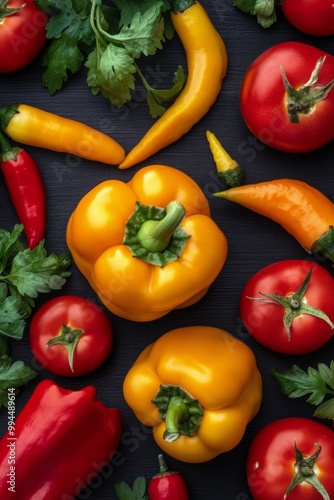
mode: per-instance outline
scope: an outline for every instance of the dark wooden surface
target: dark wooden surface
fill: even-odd
[[[125,374],[143,348],[168,330],[181,326],[206,324],[226,329],[254,350],[264,382],[263,404],[257,416],[249,425],[242,441],[235,449],[203,464],[187,464],[165,456],[170,468],[181,472],[187,482],[191,500],[251,500],[245,473],[245,464],[248,447],[256,432],[266,424],[276,419],[291,416],[312,417],[313,408],[302,400],[292,401],[281,394],[270,375],[271,367],[284,368],[296,363],[303,367],[332,360],[333,341],[310,355],[293,358],[268,351],[255,342],[242,327],[238,311],[238,301],[243,285],[256,271],[273,262],[288,258],[309,258],[298,243],[277,224],[241,207],[212,197],[212,193],[221,189],[204,133],[208,128],[219,137],[229,152],[243,166],[246,183],[285,177],[303,180],[310,183],[334,201],[334,143],[307,154],[295,155],[279,152],[254,142],[241,117],[238,99],[241,80],[249,64],[266,49],[279,42],[290,40],[306,42],[332,53],[334,49],[334,37],[316,38],[299,33],[278,13],[279,23],[267,30],[262,29],[254,20],[234,8],[231,1],[203,0],[203,4],[225,41],[229,57],[229,66],[221,94],[210,112],[181,140],[155,155],[142,165],[161,163],[179,168],[195,179],[209,198],[213,218],[225,233],[229,243],[229,253],[225,267],[204,298],[197,304],[187,309],[172,312],[163,318],[149,323],[137,323],[123,320],[108,313],[114,327],[115,343],[109,359],[100,369],[88,376],[71,379],[53,376],[40,368],[37,379],[24,388],[17,399],[17,412],[25,404],[37,383],[46,378],[52,378],[63,387],[78,389],[89,384],[96,385],[99,397],[106,405],[120,407],[124,417],[124,434],[120,447],[121,459],[111,465],[103,478],[98,479],[77,498],[103,500],[116,498],[113,483],[122,480],[132,483],[136,476],[144,475],[148,481],[157,471],[157,455],[160,451],[154,441],[150,430],[140,425],[122,398],[122,384]],[[129,151],[151,124],[142,90],[138,87],[132,102],[117,111],[101,96],[93,96],[85,82],[85,69],[72,78],[56,96],[51,97],[41,83],[42,68],[35,62],[16,74],[0,75],[0,105],[5,106],[15,102],[24,102],[81,121],[112,135]],[[39,163],[45,184],[48,202],[46,245],[49,252],[66,252],[65,231],[69,216],[82,196],[99,182],[111,177],[128,181],[142,164],[121,172],[116,168],[30,147],[26,147]],[[153,75],[149,83],[161,86],[169,84],[177,65],[186,63],[182,47],[176,38],[166,44],[164,51],[142,63],[144,72]],[[72,275],[63,291],[67,294],[78,294],[96,302],[96,296],[73,264]],[[5,186],[0,182],[0,226],[10,231],[17,219]],[[31,353],[26,332],[23,340],[12,344],[12,357],[36,365]],[[0,430],[2,435],[6,428],[6,411],[1,411]],[[57,293],[42,297],[41,304]]]

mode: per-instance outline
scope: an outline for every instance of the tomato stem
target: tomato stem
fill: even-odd
[[[324,500],[330,500],[330,497],[324,487],[319,480],[317,475],[316,466],[316,462],[320,454],[322,449],[321,445],[314,443],[317,449],[313,455],[309,456],[304,456],[298,448],[296,442],[294,443],[296,462],[295,460],[295,465],[296,473],[291,481],[289,486],[284,495],[284,499],[286,499],[290,492],[298,485],[303,483],[307,483],[313,486],[320,494]]]
[[[326,85],[320,84],[317,83],[320,72],[326,57],[324,56],[319,58],[313,71],[308,81],[298,89],[294,88],[289,82],[284,69],[281,64],[281,70],[283,81],[287,96],[286,97],[286,105],[288,113],[288,117],[291,123],[299,123],[299,114],[310,114],[316,104],[325,99],[330,91],[334,86],[334,79]]]
[[[256,297],[246,297],[249,299],[278,305],[282,306],[285,310],[283,318],[283,321],[288,339],[289,341],[291,337],[291,333],[290,329],[294,319],[301,315],[306,314],[319,318],[326,322],[333,330],[334,324],[330,319],[325,312],[304,302],[304,298],[311,279],[312,269],[310,269],[307,274],[304,280],[298,289],[298,290],[293,293],[286,296],[280,296],[276,294],[259,292],[262,296],[267,297],[267,299]]]
[[[74,372],[73,362],[74,358],[74,354],[75,350],[80,338],[84,334],[84,330],[79,328],[72,328],[71,326],[63,324],[61,328],[60,334],[52,338],[47,342],[46,346],[50,346],[59,344],[64,346],[67,349],[69,365],[72,372]]]

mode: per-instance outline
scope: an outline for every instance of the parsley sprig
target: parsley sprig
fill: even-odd
[[[47,87],[51,96],[60,90],[70,74],[75,74],[84,66],[88,68],[86,81],[94,95],[100,93],[112,103],[119,108],[132,99],[132,92],[136,87],[136,74],[144,86],[151,116],[158,117],[166,110],[163,104],[174,99],[182,89],[185,82],[185,76],[181,66],[175,71],[171,88],[163,89],[153,89],[139,68],[138,61],[142,56],[151,56],[162,49],[166,38],[172,38],[173,32],[168,16],[170,5],[167,0],[116,0],[112,2],[103,2],[103,0],[37,0],[37,5],[51,17],[47,25],[47,36],[50,42],[43,54],[41,64],[46,68],[42,78],[43,85]]]
[[[9,389],[18,394],[20,387],[26,384],[37,376],[37,371],[22,361],[15,361],[11,358],[9,340],[21,340],[23,335],[26,323],[35,306],[35,300],[39,294],[61,289],[70,273],[67,269],[71,263],[70,255],[65,253],[60,255],[48,254],[44,246],[44,240],[32,249],[27,248],[20,240],[24,225],[17,224],[10,233],[0,228],[0,408],[8,405],[8,399]]]
[[[283,394],[291,398],[297,398],[309,395],[306,401],[311,404],[317,406],[313,416],[320,418],[334,420],[334,360],[332,360],[329,366],[323,363],[318,364],[317,369],[309,366],[306,371],[302,369],[297,365],[293,365],[291,369],[285,370],[281,370],[273,369],[271,373],[274,378],[277,382]]]
[[[70,256],[66,254],[57,255],[53,253],[48,255],[43,241],[32,249],[26,248],[19,238],[23,230],[23,225],[15,225],[11,233],[0,228],[0,334],[17,340],[22,338],[26,320],[30,315],[35,305],[35,300],[39,294],[61,289],[70,273],[67,270],[71,262]]]

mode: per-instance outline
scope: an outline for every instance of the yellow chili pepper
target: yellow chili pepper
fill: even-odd
[[[171,14],[172,22],[185,50],[187,59],[188,75],[186,85],[171,107],[157,120],[140,141],[130,152],[118,167],[122,169],[130,167],[142,161],[167,146],[176,141],[185,134],[205,115],[216,100],[222,86],[222,82],[227,70],[227,54],[225,45],[220,35],[213,25],[207,13],[198,1],[188,0],[175,3],[184,5],[183,10],[179,9]]]
[[[325,195],[315,188],[302,181],[291,179],[280,179],[232,188],[215,194],[217,196],[237,203],[257,213],[265,216],[280,224],[286,230],[303,246],[307,252],[315,254],[319,252],[334,263],[334,204]]]
[[[218,176],[229,187],[233,187],[240,186],[243,182],[243,173],[242,169],[238,163],[230,156],[216,136],[215,134],[208,130],[206,133],[206,135],[213,158],[215,163]]]
[[[227,243],[225,235],[211,218],[208,202],[202,190],[188,175],[174,168],[161,165],[152,165],[139,170],[129,182],[125,183],[118,180],[108,180],[99,184],[83,197],[70,217],[67,229],[67,243],[76,264],[108,309],[118,316],[135,321],[149,321],[163,316],[173,309],[185,307],[198,301],[204,295],[223,267],[227,254]]]
[[[262,398],[262,381],[253,352],[248,346],[222,329],[206,326],[190,326],[169,331],[144,349],[128,372],[124,380],[123,389],[125,400],[140,421],[145,425],[153,427],[153,437],[162,450],[177,459],[187,462],[198,463],[207,461],[235,447],[241,440],[250,421],[258,412]]]
[[[2,128],[10,138],[19,143],[47,149],[54,151],[73,154],[86,159],[113,165],[119,164],[125,157],[125,152],[122,146],[111,137],[80,122],[62,117],[35,107],[23,104],[15,104],[7,108],[0,108],[0,123]]]

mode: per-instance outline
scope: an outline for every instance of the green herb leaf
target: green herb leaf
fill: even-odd
[[[121,43],[124,47],[133,58],[139,58],[142,53],[146,56],[155,54],[156,50],[162,48],[162,42],[164,38],[163,34],[164,30],[164,20],[161,14],[161,10],[162,2],[156,2],[143,13],[137,11],[133,16],[129,25],[124,25],[118,34],[108,37],[107,33],[105,37],[113,43]]]
[[[20,242],[19,238],[23,230],[23,225],[16,225],[10,233],[4,229],[0,229],[0,334],[18,340],[22,338],[25,322],[30,315],[34,306],[34,300],[39,294],[61,289],[70,274],[67,270],[71,262],[69,254],[62,254],[58,256],[52,252],[49,256],[44,246],[44,240],[32,249],[27,248]]]
[[[61,289],[69,275],[66,270],[70,264],[70,258],[68,254],[62,254],[58,256],[54,254],[47,255],[47,251],[44,247],[44,242],[40,242],[37,246],[32,249],[28,248],[20,252],[14,257],[9,275],[5,279],[16,287],[19,293],[23,296],[27,296],[35,299],[39,293],[46,293],[51,291]]]
[[[8,399],[9,393],[8,389],[15,389],[14,394],[17,395],[21,387],[31,381],[37,376],[38,372],[21,361],[12,362],[12,358],[7,355],[2,355],[0,358],[0,410],[2,406],[8,407]]]
[[[48,88],[50,94],[53,95],[62,88],[63,83],[67,81],[69,73],[76,74],[82,66],[86,53],[92,48],[95,37],[90,24],[90,18],[91,0],[56,2],[51,0],[43,2],[41,6],[47,13],[51,7],[56,8],[56,14],[52,15],[47,25],[47,38],[52,40],[44,52],[41,61],[41,65],[47,68],[44,73],[42,79],[43,85]]]
[[[278,383],[283,394],[291,398],[296,398],[305,396],[310,394],[306,401],[318,407],[314,415],[323,418],[334,419],[334,361],[331,360],[330,367],[322,363],[318,364],[318,370],[309,366],[306,372],[296,365],[293,365],[291,369],[282,371],[274,369],[271,373],[273,377]],[[331,395],[331,400],[324,402],[325,397]]]
[[[277,21],[275,6],[277,5],[277,1],[273,0],[233,0],[233,5],[243,12],[252,15],[256,16],[258,23],[264,28],[268,28]]]
[[[68,79],[70,73],[76,74],[84,64],[88,68],[87,83],[94,95],[100,93],[112,103],[119,108],[132,99],[132,92],[135,88],[135,75],[138,69],[134,61],[140,57],[153,55],[162,47],[166,36],[169,40],[174,34],[169,18],[170,1],[164,0],[144,0],[140,2],[136,0],[117,0],[113,2],[103,2],[103,0],[75,0],[63,2],[59,0],[37,0],[37,5],[51,17],[47,25],[47,36],[51,41],[41,57],[41,64],[46,68],[42,77],[42,84],[48,88],[50,94],[54,95]],[[184,76],[179,68],[174,76],[172,89],[155,90],[146,85],[147,97],[152,117],[160,116],[165,110],[162,103],[173,99],[182,88],[184,81]]]
[[[115,484],[114,486],[117,496],[119,500],[148,500],[148,496],[146,494],[146,479],[142,476],[140,476],[135,479],[132,487],[123,481]]]
[[[7,296],[8,292],[8,288],[6,284],[0,282],[0,335],[7,336],[19,340],[22,338],[24,330],[25,325],[25,321],[21,312],[20,312],[20,306],[21,302],[19,298],[14,296]]]
[[[104,49],[95,49],[89,56],[86,63],[87,68],[89,68],[87,79],[87,83],[91,88],[93,94],[95,95],[100,92],[105,97],[113,104],[120,107],[132,98],[130,91],[135,88],[135,78],[133,75],[136,71],[133,59],[124,48],[110,44]]]

